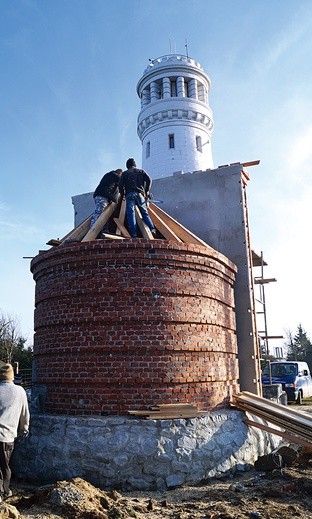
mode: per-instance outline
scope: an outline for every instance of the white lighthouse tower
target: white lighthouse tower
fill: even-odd
[[[142,166],[150,175],[153,179],[170,176],[176,172],[190,172],[209,169],[213,168],[211,145],[211,135],[213,128],[213,120],[212,111],[209,105],[208,94],[210,87],[210,79],[204,72],[200,64],[187,56],[172,54],[151,60],[137,86],[137,92],[141,100],[141,110],[138,117],[137,131],[142,144]]]

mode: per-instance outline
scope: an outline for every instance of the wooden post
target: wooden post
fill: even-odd
[[[93,226],[87,233],[81,241],[83,242],[95,240],[102,229],[114,212],[118,204],[118,200],[117,202],[110,202],[96,221]]]

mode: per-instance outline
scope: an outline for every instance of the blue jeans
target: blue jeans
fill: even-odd
[[[90,227],[91,228],[97,220],[109,203],[109,201],[106,197],[100,196],[96,196],[94,199],[95,204],[95,208],[94,213],[91,220]],[[108,223],[106,223],[103,228],[101,232],[107,233],[109,229],[108,228]]]
[[[5,497],[9,492],[9,487],[11,479],[11,470],[9,464],[10,460],[14,447],[14,442],[0,442],[0,495]]]
[[[146,203],[145,199],[143,195],[137,192],[129,192],[126,196],[126,210],[127,220],[131,237],[137,237],[137,227],[135,213],[135,206],[138,206],[143,220],[149,228],[150,230],[154,229],[154,225],[148,214]]]

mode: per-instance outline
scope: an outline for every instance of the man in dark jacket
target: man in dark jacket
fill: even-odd
[[[152,181],[149,175],[144,170],[136,168],[136,164],[133,158],[129,158],[126,163],[127,170],[122,173],[119,183],[119,189],[121,196],[126,198],[126,210],[127,220],[131,237],[137,237],[137,228],[135,214],[135,207],[138,207],[142,216],[143,220],[152,232],[155,237],[156,233],[156,230],[147,210],[146,199],[149,195]]]
[[[117,202],[118,196],[119,191],[118,186],[122,169],[118,169],[109,172],[104,175],[99,184],[94,192],[93,196],[95,204],[95,210],[91,220],[90,227],[91,228],[102,213],[109,203],[113,202]],[[109,233],[108,223],[106,223],[103,228],[102,233]]]

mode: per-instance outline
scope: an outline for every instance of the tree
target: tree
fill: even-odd
[[[14,345],[12,358],[13,362],[18,362],[19,366],[19,369],[31,369],[32,367],[33,354],[32,347],[28,346],[25,345],[26,340],[25,339],[20,337],[16,345],[15,346]]]
[[[25,347],[26,339],[21,334],[19,324],[16,318],[10,315],[6,315],[0,311],[0,360],[10,363],[18,362],[21,369],[30,369],[32,362],[32,347]]]
[[[292,332],[288,332],[288,343],[286,343],[287,351],[287,360],[291,360],[304,361],[312,364],[312,344],[301,324],[299,324],[297,328],[297,333],[293,336]]]

